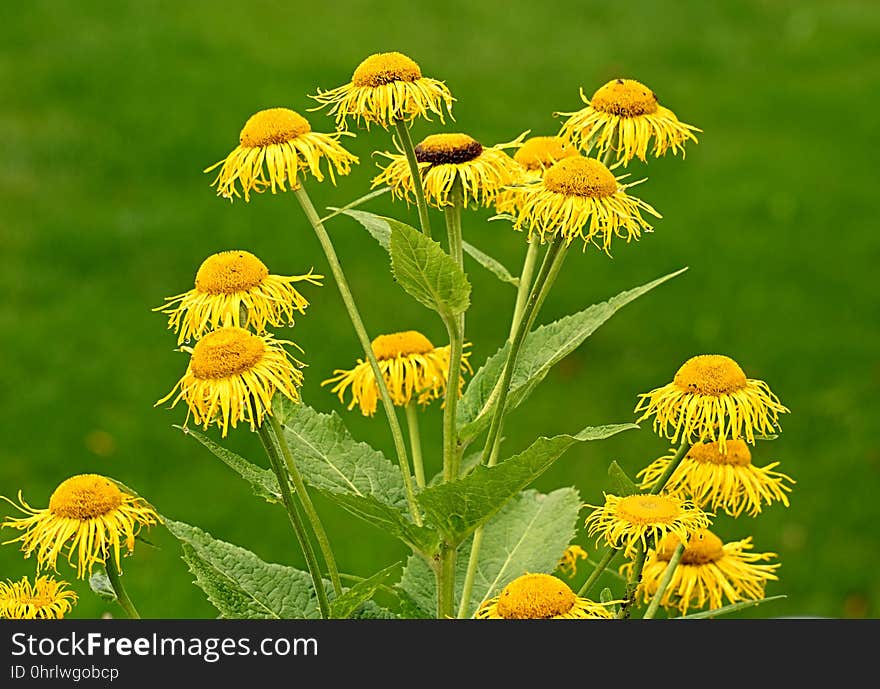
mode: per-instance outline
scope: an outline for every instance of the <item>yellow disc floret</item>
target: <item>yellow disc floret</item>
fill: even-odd
[[[635,80],[618,78],[609,82],[598,89],[589,101],[594,109],[624,117],[633,117],[656,113],[658,109],[658,102],[655,94],[645,85]]]
[[[674,377],[673,382],[683,391],[705,395],[718,396],[736,392],[746,387],[747,383],[746,375],[738,364],[732,358],[722,355],[700,355],[690,359],[681,366]]]
[[[241,131],[239,140],[242,146],[251,148],[268,146],[272,144],[283,144],[312,131],[309,123],[302,115],[288,108],[272,108],[257,112],[248,119]]]
[[[32,585],[26,576],[16,582],[0,582],[0,619],[61,619],[70,611],[78,598],[76,592],[66,589],[67,584],[47,576],[38,576]]]
[[[417,354],[427,354],[436,348],[421,332],[411,330],[379,336],[372,341],[371,345],[377,360],[382,361]]]
[[[356,87],[377,87],[397,82],[414,82],[422,78],[421,69],[416,62],[404,54],[397,52],[376,53],[362,61],[355,70],[352,76],[352,84]]]
[[[617,180],[607,167],[597,160],[578,156],[564,159],[553,165],[544,175],[544,186],[549,191],[567,196],[575,196],[593,198],[604,198],[614,195],[618,190]]]
[[[563,159],[578,155],[577,149],[566,140],[557,136],[536,136],[525,140],[523,144],[514,154],[513,159],[529,171],[542,170]]]
[[[192,351],[191,368],[194,377],[202,380],[220,379],[250,371],[260,362],[266,350],[266,345],[262,338],[239,328],[224,328],[208,334],[196,344]]]
[[[124,496],[122,492],[116,484],[103,476],[92,474],[73,476],[62,482],[55,490],[49,499],[49,511],[58,517],[80,520],[86,520],[105,515],[116,509],[122,504]]]
[[[249,290],[261,284],[269,274],[267,266],[258,258],[249,252],[240,250],[222,252],[209,256],[201,265],[196,274],[195,283],[196,290],[210,295],[227,294]]]
[[[577,596],[569,586],[556,577],[541,573],[526,573],[507,584],[498,595],[485,601],[479,608],[475,616],[478,619],[503,619],[514,620],[537,619],[610,619],[614,614],[605,606]]]
[[[701,565],[718,561],[724,556],[723,541],[708,529],[703,529],[693,534],[687,543],[680,560],[681,564]],[[681,541],[675,534],[667,534],[661,541],[657,548],[657,558],[669,562]]]

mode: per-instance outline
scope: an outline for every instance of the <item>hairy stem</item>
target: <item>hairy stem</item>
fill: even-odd
[[[142,619],[127,593],[121,580],[121,573],[113,556],[112,555],[106,558],[105,568],[108,578],[115,593],[117,601],[124,611],[129,619]]]
[[[646,557],[646,550],[640,542],[636,547],[636,552],[630,577],[626,585],[624,600],[617,615],[617,619],[626,619],[630,617],[631,608],[635,601],[636,593],[641,582],[641,577]]]
[[[411,401],[406,405],[405,409],[410,441],[410,445],[414,468],[415,478],[417,486],[421,489],[425,488],[426,482],[422,455],[419,424],[417,402]]]
[[[401,145],[405,153],[413,181],[421,229],[426,236],[431,237],[430,221],[427,204],[419,167],[408,126],[403,120],[397,119],[395,125]]]
[[[508,339],[512,340],[521,319],[523,310],[530,291],[531,283],[537,258],[539,247],[539,241],[528,242],[528,247],[524,261],[519,281],[514,311],[509,334]]]
[[[655,615],[659,607],[661,601],[683,554],[684,550],[684,543],[679,543],[670,560],[658,584],[658,587],[642,619],[652,619]]]
[[[669,479],[684,458],[690,446],[689,442],[683,439],[679,447],[664,471],[650,490],[650,494],[659,494],[666,485]]]
[[[608,548],[602,558],[597,564],[591,574],[578,591],[578,596],[586,596],[613,559],[618,554],[619,550],[615,548]]]
[[[416,502],[411,473],[404,438],[396,412],[383,376],[372,348],[371,342],[353,298],[351,291],[332,243],[304,187],[301,185],[293,190],[318,238],[329,264],[338,288],[365,355],[371,366],[381,397],[391,431],[401,473],[403,478],[408,505],[413,521],[418,525],[422,525],[422,519]]]
[[[436,566],[437,592],[437,618],[442,619],[450,619],[455,617],[455,585],[456,549],[449,544],[444,542],[441,547]]]

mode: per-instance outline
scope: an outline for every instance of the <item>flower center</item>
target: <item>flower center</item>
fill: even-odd
[[[265,344],[263,339],[242,328],[230,327],[223,327],[208,334],[197,343],[193,349],[190,366],[194,377],[198,379],[221,379],[242,373],[251,369],[259,362],[265,352]]]
[[[219,294],[230,294],[242,291],[246,291],[260,284],[269,274],[268,268],[254,255],[246,251],[226,251],[209,256],[201,265],[196,275],[195,282],[195,287],[197,291],[214,295]]]
[[[377,87],[398,81],[413,82],[423,77],[419,65],[409,57],[399,52],[389,52],[373,54],[360,63],[353,73],[352,80],[353,85],[357,87]]]
[[[616,193],[618,189],[617,180],[607,167],[597,160],[579,156],[569,157],[554,164],[544,175],[544,186],[549,190],[563,195],[596,198],[608,197]]]
[[[514,155],[514,160],[528,170],[533,171],[544,169],[565,158],[579,155],[576,148],[560,136],[536,136],[526,140]]]
[[[86,474],[72,477],[65,480],[57,487],[50,498],[49,505],[49,510],[52,514],[60,517],[78,520],[86,520],[107,514],[120,506],[123,500],[123,494],[115,483],[102,476],[93,474]]]
[[[433,165],[446,164],[460,164],[477,158],[483,152],[483,146],[477,141],[468,135],[460,133],[445,133],[426,136],[415,148],[415,154],[418,162],[427,162]]]
[[[624,117],[634,117],[654,113],[658,110],[657,96],[646,86],[635,80],[623,79],[617,79],[607,83],[595,92],[590,102],[590,106],[595,110],[609,113]]]
[[[746,466],[751,465],[751,454],[746,442],[741,439],[734,439],[726,441],[726,453],[720,453],[718,442],[703,442],[693,445],[687,453],[688,458],[700,463],[721,465]]]
[[[253,148],[288,142],[311,131],[311,127],[308,121],[296,112],[286,108],[272,108],[257,112],[248,119],[240,133],[240,144],[245,147]]]
[[[500,616],[507,619],[545,619],[564,614],[571,610],[577,599],[573,591],[563,582],[555,577],[545,574],[528,574],[519,577],[507,585],[501,592],[497,605],[497,611]]]
[[[426,354],[434,349],[433,344],[423,335],[416,331],[404,331],[396,333],[378,336],[372,342],[372,347],[374,354],[378,360],[385,360],[394,359],[400,356],[407,356],[413,354]]]
[[[675,375],[673,382],[682,390],[687,392],[718,396],[727,394],[740,390],[746,386],[747,380],[743,371],[733,359],[723,355],[699,355],[690,359],[682,365]]]
[[[704,529],[696,532],[690,536],[680,562],[687,565],[702,565],[718,561],[724,556],[723,543],[721,539],[708,530]],[[667,534],[661,541],[657,550],[658,558],[668,562],[671,558],[680,541],[678,537],[673,534]]]
[[[621,498],[616,510],[616,516],[632,524],[643,525],[672,522],[680,516],[680,510],[677,502],[665,496],[657,495],[635,495]]]

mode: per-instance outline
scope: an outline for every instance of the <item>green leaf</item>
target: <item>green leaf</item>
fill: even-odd
[[[627,496],[639,494],[641,492],[637,486],[621,467],[617,464],[616,460],[612,462],[608,469],[608,474],[611,480],[614,493],[620,496]]]
[[[375,526],[387,534],[399,539],[414,550],[430,555],[437,551],[440,538],[436,530],[423,526],[418,526],[411,521],[408,512],[388,505],[379,501],[374,497],[318,490],[329,499],[359,518]]]
[[[507,411],[512,410],[524,401],[532,391],[544,378],[552,367],[582,344],[584,340],[609,319],[621,308],[661,284],[684,272],[685,268],[633,289],[622,292],[609,300],[536,329],[525,337],[513,373],[507,400]],[[464,440],[472,439],[488,426],[496,397],[493,393],[501,378],[510,343],[505,343],[477,372],[467,386],[458,406],[457,419],[459,437]]]
[[[165,524],[169,530],[182,544],[183,556],[195,578],[195,583],[203,590],[222,618],[237,619],[274,619],[319,618],[320,614],[310,576],[306,572],[287,566],[265,562],[248,550],[214,538],[209,534],[186,523],[165,519]]]
[[[377,590],[385,584],[398,567],[400,563],[396,563],[359,582],[348,589],[341,595],[335,598],[331,604],[331,617],[335,619],[349,619],[355,611],[374,596]]]
[[[472,615],[483,601],[498,594],[510,581],[527,572],[553,573],[561,555],[574,536],[581,504],[580,496],[574,488],[563,487],[546,495],[533,490],[524,491],[507,502],[501,510],[484,525],[481,549],[475,572],[468,610],[468,617]],[[423,558],[413,556],[409,559],[399,586],[416,606],[417,613],[408,616],[436,616],[436,590],[433,572]],[[460,600],[471,548],[472,539],[468,539],[458,550],[456,606]]]
[[[456,545],[492,516],[512,497],[543,473],[574,443],[603,439],[628,429],[639,428],[634,424],[628,423],[585,428],[576,435],[558,435],[551,438],[539,437],[528,449],[490,468],[478,466],[466,477],[447,483],[428,488],[417,496],[417,501],[424,511],[428,523],[435,525],[451,544]]]
[[[343,210],[342,213],[357,220],[386,251],[391,252],[391,238],[392,230],[396,227],[409,227],[409,226],[395,219],[364,211],[347,210]]]
[[[208,449],[219,459],[250,483],[256,495],[272,503],[281,502],[280,489],[276,478],[271,470],[260,467],[219,445],[204,435],[187,427],[175,426],[186,435],[194,438]]]
[[[515,277],[508,271],[506,267],[494,258],[478,249],[466,241],[462,241],[462,246],[463,250],[489,271],[502,281],[510,284],[515,287],[519,287],[519,278]]]
[[[386,608],[375,603],[374,601],[368,600],[361,606],[351,614],[350,619],[399,619],[399,615]]]
[[[719,608],[711,610],[699,612],[673,618],[671,619],[704,619],[713,618],[722,615],[757,606],[771,601],[783,599],[787,597],[786,595],[779,595],[750,601],[744,601]]]
[[[482,457],[482,451],[481,450],[470,453],[462,459],[459,472],[460,477],[464,477],[471,473],[476,466],[480,465]],[[427,484],[429,487],[437,485],[445,481],[442,469],[430,479]],[[504,439],[502,436],[498,443],[503,443]]]
[[[361,205],[366,202],[389,192],[391,188],[387,186],[368,193],[349,203],[342,207],[327,207],[333,212],[319,220],[323,223],[341,214],[348,214],[347,211]]]
[[[400,510],[406,510],[406,495],[400,470],[379,451],[353,438],[337,413],[323,414],[302,403],[287,406],[283,410],[283,425],[285,437],[305,482],[323,492],[348,494],[361,497],[372,497],[378,502]]]
[[[89,586],[92,591],[102,599],[107,601],[114,602],[117,600],[117,595],[104,569],[100,568],[92,573],[89,579]]]
[[[395,278],[405,291],[423,305],[436,311],[446,322],[467,310],[470,304],[471,287],[463,271],[438,243],[412,227],[401,223],[391,228],[390,248],[392,271]]]

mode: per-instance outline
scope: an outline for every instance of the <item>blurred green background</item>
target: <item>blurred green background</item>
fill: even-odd
[[[196,268],[210,252],[250,249],[280,275],[328,269],[319,246],[291,195],[264,195],[232,205],[216,197],[202,169],[228,154],[249,114],[265,107],[310,108],[306,94],[345,83],[360,60],[373,52],[399,50],[415,57],[427,75],[445,80],[457,98],[451,130],[467,131],[487,145],[510,140],[524,130],[554,135],[561,121],[551,113],[579,108],[578,88],[587,92],[620,75],[645,81],[680,118],[705,130],[684,161],[679,157],[631,165],[629,172],[649,178],[636,192],[665,216],[642,241],[615,245],[612,260],[595,250],[573,251],[540,319],[546,322],[686,265],[691,270],[627,307],[557,367],[506,427],[508,453],[522,448],[536,435],[575,431],[586,425],[630,421],[637,394],[667,382],[685,359],[697,353],[726,353],[739,361],[749,376],[766,380],[789,408],[779,440],[758,444],[755,463],[776,462],[797,481],[789,509],[773,504],[757,518],[717,518],[715,530],[727,540],[753,535],[757,551],[779,552],[780,578],[766,592],[789,597],[739,616],[880,617],[880,461],[876,433],[880,379],[877,287],[876,113],[880,103],[880,4],[847,0],[626,2],[331,2],[80,2],[3,3],[0,7],[0,240],[0,360],[4,365],[0,493],[44,507],[55,484],[74,473],[101,472],[131,485],[168,516],[192,523],[273,561],[301,565],[284,512],[259,500],[206,450],[171,427],[184,421],[185,409],[152,408],[182,374],[187,362],[154,305],[191,287]],[[345,411],[319,381],[358,358],[358,345],[332,280],[322,288],[303,288],[313,305],[290,334],[306,351],[305,401],[324,411],[339,409],[356,436],[392,453],[385,421]],[[386,255],[352,219],[340,218],[329,225],[371,334],[416,328],[442,343],[442,324],[391,282]],[[192,582],[172,537],[156,528],[125,567],[130,594],[148,617],[213,617],[215,612]],[[633,473],[666,451],[668,444],[644,428],[571,450],[536,486],[544,490],[575,484],[587,504],[600,501],[611,459]],[[364,576],[407,555],[396,541],[319,500],[342,570]],[[470,262],[474,301],[467,324],[475,365],[495,351],[506,335],[515,291]],[[341,205],[367,192],[377,162],[370,152],[390,148],[390,136],[380,128],[348,141],[362,163],[337,185],[310,185],[317,206]],[[482,209],[465,216],[465,238],[519,271],[525,239]],[[33,574],[33,565],[11,545],[0,548],[1,578]],[[73,617],[95,617],[110,609],[75,581],[81,599]],[[262,462],[255,436],[239,429],[226,445]],[[417,222],[415,210],[382,197],[366,208]],[[422,417],[426,442],[438,447],[440,410],[434,406]],[[320,112],[310,114],[315,130],[330,131],[333,121]],[[415,139],[442,128],[423,121],[415,124]]]

